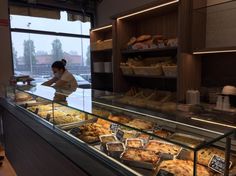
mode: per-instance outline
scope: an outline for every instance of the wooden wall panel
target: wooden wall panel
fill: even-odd
[[[216,54],[206,55],[202,56],[202,86],[211,87],[217,87],[227,85],[232,85],[236,86],[236,73],[235,69],[236,63],[236,53],[226,53],[222,54]]]
[[[192,1],[186,0],[181,0],[179,6],[179,26],[178,31],[179,35],[179,40],[178,61],[178,89],[177,87],[178,95],[178,99],[179,101],[183,101],[185,100],[186,92],[188,89],[197,89],[200,87],[201,81],[201,60],[198,58],[193,56],[191,47],[192,33]]]

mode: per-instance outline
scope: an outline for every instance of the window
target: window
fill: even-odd
[[[89,31],[91,26],[90,22],[72,21],[67,21],[67,12],[60,12],[60,19],[52,19],[15,15],[10,15],[11,20],[13,57],[15,74],[28,74],[40,82],[43,82],[52,76],[51,65],[54,61],[64,58],[67,60],[67,69],[75,75],[78,75],[78,85],[82,78],[90,82],[90,42]]]

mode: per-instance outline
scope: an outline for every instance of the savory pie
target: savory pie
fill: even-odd
[[[122,158],[122,159],[136,161],[142,162],[146,162],[154,164],[158,162],[160,158],[159,156],[154,153],[156,152],[148,151],[140,149],[128,148],[130,149],[128,149],[123,153]]]
[[[166,160],[162,162],[159,167],[159,171],[161,169],[171,173],[175,175],[176,176],[193,176],[193,171],[194,165],[192,161],[186,160]],[[201,165],[197,164],[197,176],[213,176],[213,174],[210,170],[205,167]]]
[[[150,140],[148,144],[147,144],[145,149],[150,151],[154,151],[156,153],[163,153],[173,155],[177,155],[179,152],[181,148],[178,146],[172,144],[161,142],[156,140],[152,140],[151,142]]]

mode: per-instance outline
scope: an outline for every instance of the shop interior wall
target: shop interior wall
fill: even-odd
[[[112,21],[110,18],[111,16],[136,8],[146,4],[149,3],[157,1],[158,0],[104,0],[98,5],[97,10],[97,26],[100,26],[108,24],[112,22]]]
[[[12,61],[11,46],[10,33],[9,24],[5,24],[6,20],[9,20],[8,13],[8,0],[0,0],[0,21],[3,23],[0,23],[0,96],[3,96],[4,94],[4,90],[5,86],[9,83],[10,76],[11,76],[13,71],[12,66]]]

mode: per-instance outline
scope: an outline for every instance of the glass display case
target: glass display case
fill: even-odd
[[[234,137],[235,130],[231,128],[223,128],[216,125],[211,125],[174,114],[167,116],[154,111],[150,111],[139,108],[119,105],[113,100],[120,96],[113,94],[109,95],[109,100],[104,101],[93,96],[93,90],[87,89],[78,89],[74,92],[70,92],[62,90],[57,90],[51,87],[40,86],[23,88],[7,88],[7,99],[22,111],[35,114],[34,117],[52,126],[54,130],[58,132],[68,139],[80,143],[85,143],[89,147],[93,148],[95,152],[102,153],[102,157],[105,158],[129,171],[133,175],[143,175],[157,176],[167,175],[188,176],[227,175],[235,175],[236,171],[236,160],[235,158],[236,144]]]

